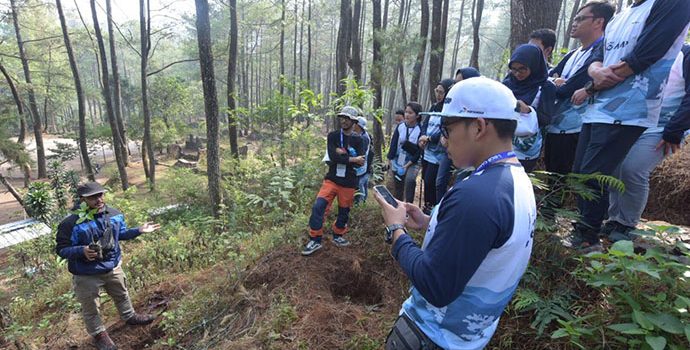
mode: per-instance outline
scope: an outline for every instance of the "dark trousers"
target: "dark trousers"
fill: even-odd
[[[436,201],[439,202],[445,194],[447,192],[452,170],[452,162],[446,155],[442,159],[439,164],[439,168],[438,168],[435,187],[436,187]]]
[[[434,164],[426,161],[422,161],[425,163],[423,176],[424,184],[424,203],[425,207],[430,208],[436,204],[437,204],[436,187],[436,181],[439,168],[439,164]]]
[[[629,150],[646,128],[642,127],[597,123],[584,123],[579,138],[573,166],[573,173],[586,174],[600,173],[604,175],[611,175],[625,158]],[[586,184],[597,193],[598,198],[588,201],[578,195],[578,207],[581,217],[581,223],[591,230],[588,231],[592,237],[584,237],[592,241],[598,240],[597,235],[608,209],[608,191],[606,187],[601,185],[596,181],[591,181]]]
[[[546,171],[565,175],[572,171],[575,158],[576,149],[578,144],[579,133],[563,134],[547,133],[545,139],[545,150],[544,159]]]

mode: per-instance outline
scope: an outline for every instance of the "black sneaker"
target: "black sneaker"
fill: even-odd
[[[623,226],[623,225],[613,220],[608,220],[603,226],[600,231],[600,237],[608,237],[610,234],[621,226]]]
[[[323,247],[321,243],[311,239],[309,241],[304,248],[301,253],[304,256],[308,256],[312,254]]]
[[[562,242],[565,247],[576,250],[581,253],[585,254],[596,251],[602,251],[602,247],[596,231],[580,224],[576,224],[574,229]]]
[[[332,240],[335,245],[339,247],[345,247],[350,245],[351,243],[346,239],[341,236],[334,236],[333,240]]]
[[[625,240],[632,241],[639,237],[639,235],[632,233],[635,229],[635,227],[626,226],[619,223],[619,226],[611,232],[608,236],[609,240],[614,243],[618,241]]]

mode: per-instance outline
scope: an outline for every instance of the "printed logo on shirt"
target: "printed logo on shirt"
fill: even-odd
[[[628,45],[629,43],[630,42],[626,40],[618,43],[612,42],[607,43],[606,51],[614,50],[617,50],[622,49]]]

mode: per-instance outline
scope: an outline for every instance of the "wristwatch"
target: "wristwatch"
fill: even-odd
[[[594,95],[597,91],[594,86],[593,81],[588,81],[583,88],[584,88],[586,93],[591,96],[592,95]]]
[[[393,240],[393,235],[396,230],[401,229],[406,233],[408,233],[407,232],[404,225],[400,224],[394,224],[386,227],[385,238],[385,242],[389,244],[391,244]]]

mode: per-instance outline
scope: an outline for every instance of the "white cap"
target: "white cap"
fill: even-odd
[[[358,116],[357,118],[357,122],[360,127],[365,130],[366,130],[367,125],[367,121],[366,118],[362,117],[363,116]]]
[[[441,113],[432,113],[430,114],[446,117],[481,118],[512,120],[518,120],[520,114],[516,111],[517,101],[511,90],[500,82],[484,77],[475,77],[475,78],[463,80],[457,83],[451,88],[446,97],[443,108]]]
[[[346,117],[353,121],[357,122],[357,116],[359,112],[356,107],[350,106],[346,106],[341,109],[341,111],[336,115],[339,117]]]

